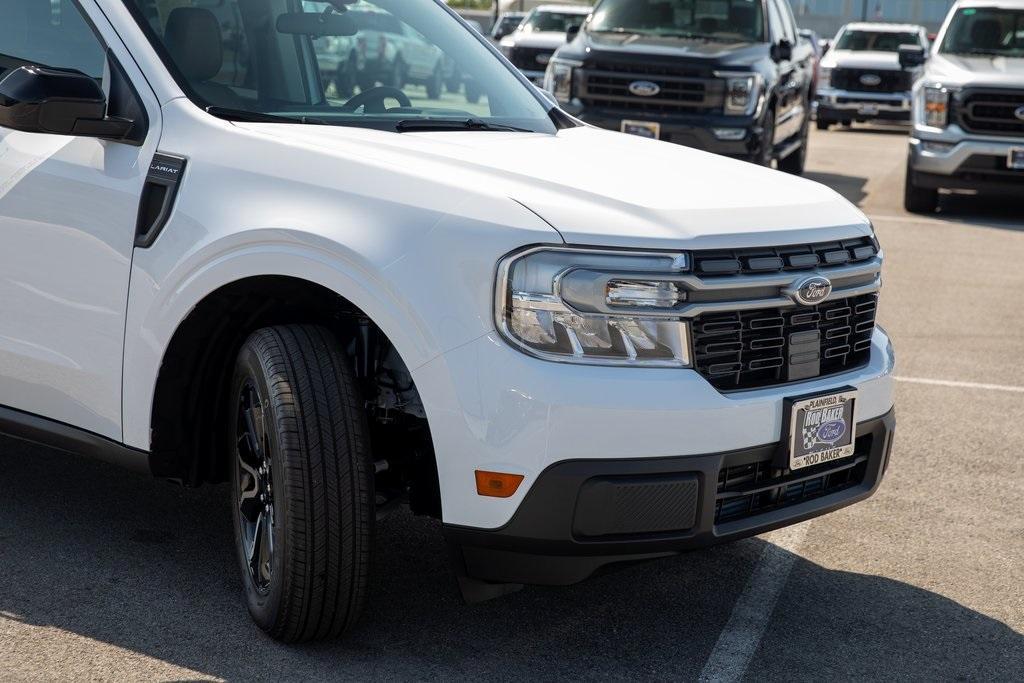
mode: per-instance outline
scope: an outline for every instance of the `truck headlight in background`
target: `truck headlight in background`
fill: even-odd
[[[833,69],[832,67],[820,67],[818,74],[818,88],[830,88]]]
[[[938,85],[926,85],[923,89],[923,104],[924,124],[931,127],[942,128],[947,127],[949,119],[950,90]]]
[[[690,367],[689,324],[679,316],[677,308],[686,301],[686,291],[675,282],[689,270],[689,258],[683,253],[636,252],[539,247],[508,256],[499,264],[495,300],[496,327],[510,343],[531,355],[551,361],[597,365],[664,367]]]
[[[759,74],[744,72],[726,72],[720,71],[714,73],[715,77],[726,79],[724,113],[728,115],[749,115],[755,112],[760,96],[760,90],[761,78]]]
[[[576,65],[564,61],[552,59],[548,64],[545,75],[543,88],[553,94],[557,101],[564,104],[570,102],[573,96],[573,80]]]

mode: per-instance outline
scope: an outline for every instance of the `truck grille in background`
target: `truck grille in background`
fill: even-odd
[[[832,71],[831,82],[833,88],[858,92],[879,93],[897,93],[909,91],[912,86],[912,78],[911,73],[904,71],[859,69],[837,68]],[[877,76],[881,81],[876,85],[866,85],[860,81],[862,76]]]
[[[877,305],[877,293],[830,301],[814,307],[800,307],[708,314],[700,316],[692,323],[696,370],[716,388],[723,391],[758,388],[793,381],[787,376],[791,346],[800,346],[800,353],[806,353],[807,343],[818,349],[820,366],[819,377],[850,370],[868,363]]]
[[[549,60],[554,53],[554,49],[548,48],[514,47],[510,50],[509,59],[518,69],[532,71],[545,71],[547,67],[547,61],[538,61],[538,57],[543,55]]]
[[[613,63],[597,61],[587,63],[577,74],[577,96],[587,106],[621,110],[668,114],[706,111],[722,107],[724,100],[724,82],[719,79],[709,78],[709,74],[692,68],[636,62]],[[629,86],[636,81],[649,81],[658,85],[660,91],[657,95],[648,97],[636,95],[630,92]]]
[[[872,444],[872,435],[864,435],[856,440],[854,457],[795,471],[774,467],[772,459],[730,466],[727,459],[719,472],[715,508],[715,524],[744,519],[860,485],[863,481]]]
[[[955,105],[961,126],[970,132],[999,135],[1024,135],[1024,120],[1017,117],[1016,112],[1024,106],[1024,91],[1012,91],[1000,90],[982,91],[970,90],[962,94]]]

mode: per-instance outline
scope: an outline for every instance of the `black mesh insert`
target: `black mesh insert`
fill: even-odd
[[[840,460],[795,471],[774,466],[772,459],[733,465],[726,460],[719,472],[716,497],[715,524],[744,519],[857,486],[864,481],[873,437],[869,434],[856,439],[854,455]]]
[[[694,320],[692,327],[695,368],[716,388],[723,391],[752,389],[788,382],[787,369],[792,335],[807,332],[820,334],[820,377],[861,367],[868,362],[877,306],[877,293],[856,297],[830,301],[816,306],[705,314]]]

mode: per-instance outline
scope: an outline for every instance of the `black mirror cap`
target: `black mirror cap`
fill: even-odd
[[[580,32],[582,26],[578,25],[570,25],[566,31],[566,43],[569,43],[573,42]]]
[[[118,138],[126,134],[131,129],[131,122],[106,118],[107,103],[103,90],[95,79],[75,70],[58,69],[36,65],[28,65],[12,70],[0,82],[0,125],[24,132]]]
[[[772,59],[777,62],[787,61],[793,58],[792,57],[793,45],[787,39],[782,39],[776,44],[772,46]]]
[[[899,46],[898,50],[899,58],[899,62],[902,68],[914,67],[919,66],[925,63],[927,57],[927,53],[924,47],[917,45],[908,44]]]

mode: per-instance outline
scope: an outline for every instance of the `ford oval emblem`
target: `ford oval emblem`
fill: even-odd
[[[880,85],[882,81],[882,79],[879,75],[875,74],[864,74],[860,76],[860,83],[866,86],[870,87],[874,87]]]
[[[648,81],[634,81],[628,85],[629,92],[637,96],[644,97],[652,97],[658,95],[661,91],[661,87],[656,83]]]
[[[1014,115],[1017,119],[1024,121],[1024,106],[1021,106],[1015,110]]]
[[[846,431],[846,426],[844,420],[833,420],[822,424],[818,427],[816,435],[818,441],[821,442],[832,444],[840,440]]]
[[[812,276],[796,282],[790,290],[792,297],[796,303],[808,306],[814,306],[824,301],[832,293],[832,284],[829,279],[821,276]]]

